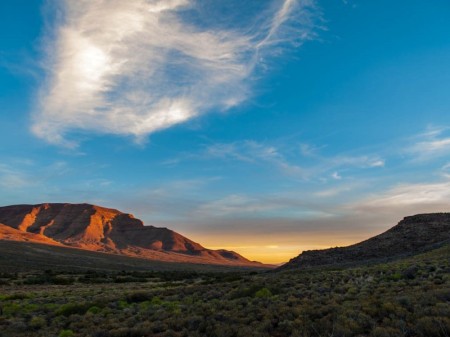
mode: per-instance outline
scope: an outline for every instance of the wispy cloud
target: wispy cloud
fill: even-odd
[[[443,211],[448,210],[450,199],[450,180],[445,180],[440,182],[432,183],[402,184],[395,186],[380,194],[374,197],[370,197],[362,202],[358,203],[356,208],[366,211],[385,210],[401,208],[406,207],[410,208],[413,212],[417,212],[421,207],[426,208],[432,205]]]
[[[253,141],[239,141],[241,142],[227,143],[220,143],[209,146],[202,155],[206,157],[219,158],[226,160],[230,159],[245,162],[258,164],[259,163],[266,163],[279,169],[282,173],[296,177],[304,177],[306,173],[303,168],[298,165],[289,162],[277,147]]]
[[[342,178],[342,176],[337,172],[333,172],[331,176],[332,176],[333,179],[337,180],[341,180]]]
[[[356,193],[356,191],[363,188],[366,184],[360,182],[356,183],[352,182],[354,183],[349,184],[345,184],[336,186],[322,190],[317,191],[312,194],[314,197],[325,198],[331,198],[340,195],[344,194],[348,194],[351,192]]]
[[[11,159],[9,164],[0,164],[0,187],[4,187],[4,190],[15,191],[21,189],[26,190],[43,185],[47,182],[63,177],[71,171],[66,162],[62,161],[56,161],[41,167],[36,163],[28,159],[14,158]]]
[[[276,209],[280,208],[280,205],[264,203],[257,199],[242,195],[230,195],[223,198],[201,204],[193,213],[197,216],[217,217],[230,216],[234,216],[246,214],[259,214]]]
[[[450,152],[450,129],[447,127],[429,127],[426,131],[420,134],[414,138],[414,143],[410,146],[406,148],[406,154],[413,156],[414,161],[425,161],[448,155]]]
[[[328,161],[330,166],[336,167],[340,167],[347,166],[361,168],[369,168],[384,167],[386,161],[378,156],[372,156],[365,155],[361,156],[335,156],[324,160]]]
[[[330,217],[332,211],[328,212],[313,202],[304,200],[302,198],[286,195],[267,195],[262,197],[258,196],[240,195],[236,194],[226,196],[222,198],[200,204],[189,216],[200,219],[204,218],[217,220],[218,219],[275,219],[275,221],[282,219],[300,219],[305,220],[326,218]]]
[[[13,167],[4,164],[0,164],[0,186],[5,190],[12,190],[24,187],[33,184],[33,180],[25,173],[20,171]]]
[[[380,168],[385,166],[385,160],[377,155],[342,155],[324,156],[320,154],[318,148],[305,144],[301,144],[299,154],[292,150],[292,145],[289,150],[284,146],[278,147],[274,145],[267,144],[249,140],[230,143],[218,143],[208,146],[204,152],[198,155],[192,154],[187,157],[192,158],[210,158],[236,161],[254,164],[259,164],[264,163],[276,168],[284,174],[292,177],[306,180],[323,176],[330,177],[335,180],[339,180],[343,178],[339,170]],[[309,160],[303,160],[303,157],[307,157]],[[286,152],[290,154],[289,157]]]
[[[374,228],[387,229],[406,216],[423,213],[444,212],[448,212],[450,203],[450,179],[441,179],[440,181],[416,183],[403,183],[386,187],[376,192],[367,190],[352,201],[344,203],[335,206],[342,215],[342,219],[348,222],[342,224],[344,232],[347,226],[352,226],[352,224],[358,224],[362,227],[370,227]]]
[[[220,27],[212,25],[208,17],[212,14],[202,10],[202,2],[193,0],[136,0],[132,1],[110,0],[64,0],[60,9],[63,13],[63,19],[55,25],[53,34],[55,41],[47,46],[47,55],[45,63],[48,78],[39,95],[39,108],[34,115],[32,130],[38,136],[52,143],[74,146],[66,135],[73,130],[134,136],[139,140],[154,132],[184,122],[214,109],[225,110],[242,102],[251,94],[250,79],[258,64],[286,41],[301,43],[312,36],[313,26],[310,12],[315,4],[311,1],[289,0],[267,2],[268,7],[254,20],[243,20],[239,26]]]

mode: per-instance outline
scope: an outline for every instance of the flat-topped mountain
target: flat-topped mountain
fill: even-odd
[[[282,270],[309,268],[319,266],[333,266],[359,264],[388,260],[419,253],[434,248],[439,245],[450,241],[450,213],[435,213],[431,214],[422,214],[406,217],[395,226],[381,234],[359,243],[350,246],[333,248],[321,250],[315,250],[305,251],[278,269]]]
[[[123,213],[117,210],[88,204],[48,203],[35,205],[17,205],[0,207],[0,239],[34,242],[73,247],[90,250],[158,260],[162,261],[251,266],[263,266],[259,263],[251,261],[232,251],[207,249],[195,242],[169,229],[150,226],[144,226],[143,222],[130,214]]]

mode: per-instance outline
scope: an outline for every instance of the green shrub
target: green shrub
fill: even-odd
[[[93,306],[89,308],[87,312],[93,314],[99,314],[97,313],[101,312],[101,308],[100,308],[96,306]]]
[[[394,281],[398,281],[398,280],[402,279],[402,274],[398,273],[395,273],[391,275],[390,279]]]
[[[21,312],[22,307],[19,304],[15,303],[7,303],[9,304],[5,304],[2,309],[3,315],[8,316],[13,316]]]
[[[62,315],[67,317],[73,314],[78,314],[82,315],[86,313],[86,312],[91,306],[90,304],[82,303],[79,304],[75,303],[69,303],[62,305],[56,312],[57,315]]]
[[[15,293],[17,294],[8,295],[2,298],[4,300],[20,300],[27,299],[31,297],[29,294],[21,293]]]
[[[45,326],[46,326],[46,321],[44,317],[39,316],[35,316],[30,320],[29,325],[30,327],[34,329],[39,329]]]
[[[254,296],[257,298],[268,298],[272,296],[272,292],[267,288],[264,287],[257,291]]]
[[[58,336],[59,337],[70,337],[74,336],[74,332],[71,330],[61,330]]]
[[[163,303],[161,299],[158,297],[156,296],[152,298],[151,303],[153,305],[161,305]]]

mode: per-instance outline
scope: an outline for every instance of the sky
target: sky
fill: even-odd
[[[230,248],[255,261],[282,263],[306,250],[352,244],[389,229],[405,216],[424,212],[450,212],[450,2],[446,0],[421,1],[315,0],[58,0],[7,0],[0,3],[0,205],[53,202],[92,203],[134,214],[148,225],[168,227],[209,248]]]

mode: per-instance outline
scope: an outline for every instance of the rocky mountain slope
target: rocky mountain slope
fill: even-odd
[[[359,243],[346,247],[340,247],[321,250],[313,250],[304,252],[279,268],[281,270],[308,268],[319,266],[332,266],[362,264],[379,261],[384,261],[415,254],[431,249],[450,241],[450,213],[435,213],[431,214],[422,214],[406,217],[395,226],[387,231],[381,234]]]
[[[86,204],[49,203],[51,204],[25,205],[17,205],[0,207],[0,239],[33,242],[73,247],[87,250],[104,252],[151,259],[162,261],[229,265],[242,266],[257,266],[262,264],[248,260],[235,252],[224,250],[210,250],[169,229],[150,226],[144,226],[143,222],[130,214],[123,213],[117,210]]]

